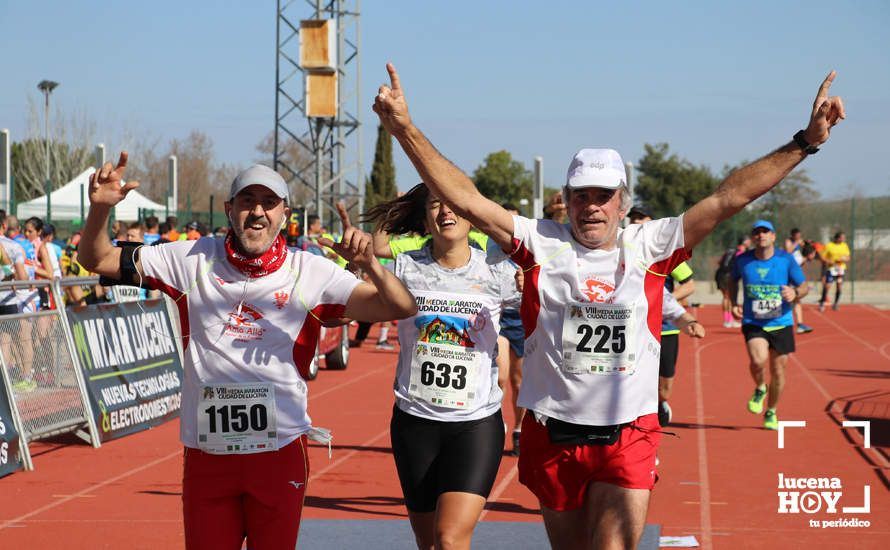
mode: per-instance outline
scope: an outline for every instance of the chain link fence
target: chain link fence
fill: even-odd
[[[804,239],[824,243],[829,242],[835,233],[842,230],[846,235],[846,240],[851,249],[851,260],[848,265],[846,281],[850,284],[851,297],[855,297],[856,283],[860,283],[860,289],[880,289],[890,284],[890,197],[874,197],[870,198],[852,198],[799,205],[776,212],[765,212],[752,208],[746,209],[720,224],[694,251],[691,263],[698,281],[713,281],[719,258],[727,248],[734,247],[740,238],[749,234],[751,225],[758,218],[768,219],[775,225],[777,234],[776,247],[782,247],[792,228],[800,229]],[[815,261],[804,264],[804,270],[809,281],[818,281],[821,277],[821,262]]]

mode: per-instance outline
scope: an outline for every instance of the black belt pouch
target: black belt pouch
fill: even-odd
[[[563,445],[611,445],[618,441],[621,431],[627,424],[600,426],[592,426],[575,424],[548,417],[546,425],[551,443]]]

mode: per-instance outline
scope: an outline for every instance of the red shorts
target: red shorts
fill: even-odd
[[[519,458],[519,480],[536,495],[542,506],[558,511],[574,510],[582,508],[589,483],[602,482],[632,489],[652,489],[657,479],[655,463],[656,453],[661,437],[657,414],[651,414],[640,417],[622,430],[618,441],[611,445],[564,445],[551,443],[546,426],[538,422],[530,410],[523,421],[520,443],[521,452]]]
[[[309,470],[305,434],[298,439],[277,451],[242,455],[213,455],[194,448],[184,448],[183,506],[186,544],[186,549],[240,549],[245,535],[250,550],[260,550],[274,548],[294,548],[296,544]]]

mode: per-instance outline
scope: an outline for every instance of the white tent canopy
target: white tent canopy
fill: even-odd
[[[88,191],[90,175],[95,172],[95,168],[90,167],[67,184],[51,193],[50,198],[51,215],[53,220],[75,220],[81,218],[81,193],[83,193],[84,216],[89,208],[89,200]],[[134,190],[129,192],[125,199],[115,207],[115,219],[130,221],[137,221],[139,216],[139,209],[145,209],[154,210],[156,215],[162,215],[166,206],[152,201]],[[42,218],[46,217],[46,196],[42,196],[17,205],[17,216],[21,221],[33,216]]]

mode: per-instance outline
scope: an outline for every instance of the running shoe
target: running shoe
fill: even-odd
[[[739,328],[742,326],[740,321],[734,320],[731,323],[731,328]]]
[[[832,305],[832,310],[834,311],[838,311],[839,309],[839,304],[840,303],[836,302]]]
[[[812,327],[803,323],[799,323],[797,329],[797,334],[803,334],[808,333],[813,331]]]
[[[763,402],[767,392],[758,388],[755,388],[754,394],[747,404],[748,409],[750,413],[758,414],[762,412],[763,408]]]
[[[34,391],[37,387],[37,383],[32,380],[21,380],[13,384],[14,391],[21,393],[29,393]]]
[[[778,420],[777,416],[775,412],[768,409],[764,416],[764,428],[772,430],[778,430]]]
[[[659,403],[658,414],[658,420],[661,427],[666,427],[670,423],[672,416],[672,410],[670,406],[667,401],[662,401]]]
[[[520,453],[520,441],[521,431],[512,431],[512,449],[511,454],[518,457]]]
[[[394,350],[394,346],[387,341],[385,340],[381,340],[376,343],[376,349],[379,350],[391,351]]]
[[[732,326],[732,321],[724,321],[723,323],[723,327],[726,328],[731,328]]]
[[[351,339],[348,342],[349,348],[357,348],[361,346],[363,341],[359,340]]]
[[[818,307],[819,312],[824,312],[825,310],[825,304],[824,302],[820,302],[819,305],[819,309]]]

